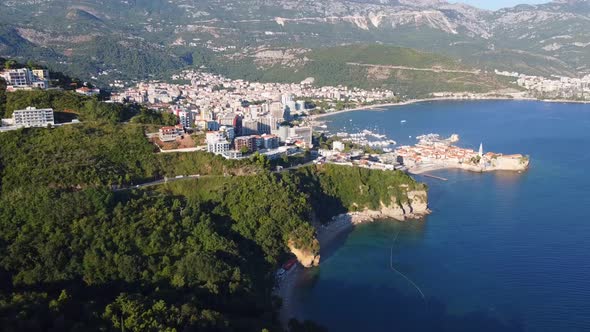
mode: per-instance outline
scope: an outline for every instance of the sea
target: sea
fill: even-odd
[[[322,258],[321,266],[306,271],[295,290],[294,302],[299,318],[312,320],[332,331],[590,331],[590,105],[520,101],[444,101],[336,114],[323,119],[331,132],[357,132],[368,129],[393,139],[400,145],[416,143],[416,136],[432,133],[448,136],[457,133],[460,137],[459,146],[477,150],[482,142],[484,150],[508,154],[519,153],[531,156],[530,170],[522,173],[499,172],[482,174],[456,170],[435,171],[430,174],[449,179],[444,181],[416,175],[417,180],[428,184],[431,214],[422,221],[399,222],[388,220],[361,225],[345,236]]]

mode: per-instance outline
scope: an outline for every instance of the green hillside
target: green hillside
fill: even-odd
[[[382,45],[365,45],[361,44],[315,49],[305,53],[292,61],[295,65],[287,66],[271,62],[259,63],[254,53],[238,58],[209,58],[206,63],[207,69],[232,78],[240,78],[254,81],[277,82],[299,82],[309,77],[314,77],[316,85],[341,85],[368,89],[375,88],[391,89],[397,94],[408,98],[428,96],[431,92],[488,92],[505,88],[514,88],[510,81],[490,73],[476,73],[474,68],[460,63],[448,57],[399,47]]]
[[[340,47],[321,48],[312,50],[307,56],[316,61],[333,61],[339,63],[359,63],[379,65],[384,65],[401,66],[423,68],[430,68],[439,67],[447,69],[469,69],[462,66],[454,59],[441,55],[419,51],[415,49],[385,45],[365,44],[356,44]]]

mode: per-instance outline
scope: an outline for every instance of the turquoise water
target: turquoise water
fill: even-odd
[[[394,108],[384,112],[369,111],[345,113],[326,118],[331,131],[374,129],[403,144],[413,144],[415,136],[432,132],[447,136],[456,132],[462,137],[459,146],[477,148],[482,141],[485,151],[529,154],[532,160],[531,169],[524,174],[504,173],[477,174],[460,171],[440,171],[432,173],[447,178],[449,182],[417,177],[429,185],[432,214],[423,221],[406,223],[381,222],[359,226],[323,260],[320,267],[307,272],[308,279],[297,290],[296,301],[299,305],[300,317],[314,320],[335,331],[590,331],[590,191],[590,105],[558,104],[534,102],[487,101],[483,102],[448,102],[426,103]],[[391,259],[395,268],[411,279],[425,295],[424,300],[417,289],[389,267]]]

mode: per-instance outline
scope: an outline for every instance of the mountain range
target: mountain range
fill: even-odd
[[[547,76],[552,75],[579,76],[590,73],[590,3],[580,0],[562,0],[540,5],[521,5],[496,11],[483,10],[464,4],[454,4],[435,0],[212,0],[5,0],[0,6],[0,56],[19,57],[37,60],[79,76],[100,78],[99,74],[126,79],[153,77],[190,65],[210,64],[213,58],[216,63],[247,58],[255,62],[274,51],[277,58],[273,63],[284,62],[283,66],[297,66],[309,50],[363,43],[401,46],[452,57],[464,66],[491,71],[495,69]],[[285,53],[297,56],[285,58]]]

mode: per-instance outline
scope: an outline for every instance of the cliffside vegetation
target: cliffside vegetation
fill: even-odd
[[[299,187],[301,191],[306,193],[317,217],[323,222],[327,222],[334,215],[351,211],[358,211],[366,209],[379,210],[382,203],[388,205],[394,197],[398,203],[408,202],[407,191],[427,189],[425,185],[417,182],[406,174],[400,171],[379,171],[362,168],[331,165],[327,164],[323,166],[303,168],[288,176]]]

